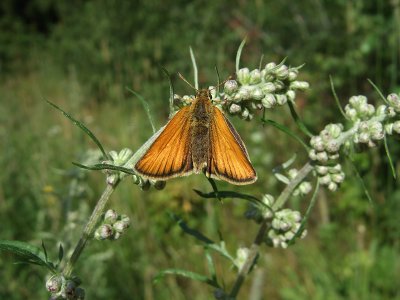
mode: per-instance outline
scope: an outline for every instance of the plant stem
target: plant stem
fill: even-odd
[[[250,270],[254,264],[256,259],[258,255],[260,246],[264,238],[265,234],[269,229],[271,220],[270,218],[266,218],[262,222],[258,232],[254,241],[250,249],[246,260],[243,265],[239,271],[238,275],[229,296],[234,299],[236,298],[244,281]],[[308,161],[298,173],[296,177],[288,184],[277,199],[272,207],[274,211],[282,207],[287,201],[294,190],[303,179],[313,170],[313,166]]]
[[[65,266],[62,273],[66,277],[70,277],[72,273],[75,264],[79,258],[86,245],[86,244],[89,239],[93,234],[95,230],[95,227],[103,213],[106,204],[109,198],[115,189],[118,184],[118,181],[112,184],[107,184],[107,186],[97,203],[88,222],[87,223],[77,244],[71,256]]]

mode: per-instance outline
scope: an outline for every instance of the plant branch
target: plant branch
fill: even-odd
[[[258,255],[260,246],[263,240],[266,233],[269,229],[271,225],[271,219],[266,217],[262,222],[258,232],[254,241],[250,249],[246,260],[243,265],[240,269],[237,277],[233,287],[229,295],[231,297],[234,299],[236,298],[241,287],[247,275],[253,266]],[[301,181],[313,170],[313,166],[308,161],[298,173],[296,177],[288,184],[277,199],[272,207],[274,211],[275,211],[282,207],[286,202],[289,198],[292,193]]]
[[[89,239],[93,234],[95,230],[95,227],[103,213],[105,207],[109,198],[115,189],[118,184],[118,181],[112,184],[107,184],[107,186],[96,205],[89,220],[86,225],[83,231],[79,241],[74,250],[71,256],[65,266],[62,273],[66,277],[70,277],[72,273],[75,264],[79,258],[87,243]]]

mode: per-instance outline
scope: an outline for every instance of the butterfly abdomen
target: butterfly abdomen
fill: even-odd
[[[192,156],[193,168],[195,173],[200,173],[207,167],[207,163],[209,159],[209,148],[210,138],[209,131],[211,116],[212,107],[210,102],[208,98],[204,97],[199,97],[193,104],[193,112],[191,124],[191,152]]]

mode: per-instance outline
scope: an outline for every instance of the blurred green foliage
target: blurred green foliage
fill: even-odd
[[[217,82],[214,66],[218,67],[222,79],[234,73],[234,54],[245,34],[249,41],[243,53],[243,65],[256,67],[263,52],[265,62],[286,60],[292,65],[307,64],[302,70],[303,78],[311,83],[312,89],[297,100],[298,109],[306,123],[317,132],[327,123],[340,118],[329,87],[329,75],[333,76],[336,88],[342,103],[352,94],[362,94],[379,99],[365,79],[369,78],[386,93],[399,91],[400,1],[346,1],[342,0],[272,1],[131,1],[101,0],[97,1],[1,0],[0,7],[0,199],[1,239],[23,240],[38,245],[45,239],[50,255],[56,256],[59,241],[67,251],[71,250],[89,213],[105,184],[102,175],[77,171],[69,162],[82,160],[88,148],[94,147],[81,132],[49,107],[43,99],[51,100],[87,124],[110,150],[126,147],[137,149],[152,133],[140,103],[125,87],[133,88],[148,100],[158,127],[164,123],[168,115],[168,83],[160,67],[174,74],[179,71],[189,78],[192,72],[188,49],[193,46],[200,69],[200,83],[211,86]],[[345,183],[337,193],[322,192],[308,227],[310,236],[287,251],[264,248],[265,256],[260,266],[267,268],[263,295],[271,299],[400,299],[397,282],[400,277],[400,229],[398,219],[400,205],[398,183],[392,179],[383,148],[356,157],[356,164],[374,200],[373,204],[369,203],[350,166]],[[170,181],[164,191],[142,192],[127,182],[118,189],[111,202],[113,208],[132,217],[133,227],[118,243],[91,242],[77,268],[90,299],[210,299],[211,291],[198,283],[171,277],[154,286],[152,277],[162,268],[175,267],[202,273],[206,268],[201,247],[182,234],[165,212],[172,211],[180,215],[193,228],[201,228],[216,240],[220,231],[232,253],[240,245],[249,244],[257,228],[242,218],[247,203],[227,201],[222,205],[216,201],[200,199],[191,189],[210,190],[207,181],[199,175]],[[261,126],[261,122],[244,123],[233,120],[249,149],[260,178],[254,186],[242,189],[256,195],[279,192],[282,187],[272,176],[271,169],[290,158],[295,150],[299,153],[298,163],[306,157],[300,145],[274,129]],[[0,259],[0,299],[42,299],[46,297],[43,270],[10,264],[11,257],[1,254]],[[287,110],[268,111],[270,117],[295,129]],[[236,274],[217,258],[219,269],[228,285]],[[184,94],[192,93],[184,83],[175,79],[176,92]],[[400,152],[397,140],[388,143],[397,163]],[[241,296],[246,299],[252,284],[250,279]]]

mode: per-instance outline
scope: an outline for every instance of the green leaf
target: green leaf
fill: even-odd
[[[194,85],[196,90],[200,89],[199,88],[198,77],[198,70],[196,60],[194,54],[194,53],[191,47],[189,47],[191,60],[192,62],[193,69],[194,75]]]
[[[221,202],[222,200],[219,196],[219,192],[217,186],[215,182],[212,178],[206,177],[209,182],[210,183],[215,194],[217,199]]]
[[[33,264],[45,267],[53,273],[55,273],[56,269],[52,263],[47,260],[47,253],[39,248],[25,242],[17,241],[4,240],[0,240],[0,250],[10,252],[18,256],[22,260],[21,263]]]
[[[162,68],[162,69],[166,75],[168,79],[169,83],[170,90],[169,105],[169,118],[171,118],[174,112],[174,90],[170,74],[169,73],[165,68]]]
[[[318,178],[316,183],[316,187],[315,188],[308,207],[305,214],[302,220],[299,228],[293,237],[289,242],[289,244],[293,244],[296,238],[298,238],[303,232],[305,228],[305,226],[308,220],[312,210],[315,205],[317,198],[318,193],[320,185],[319,178]]]
[[[153,133],[157,132],[156,131],[156,130],[151,114],[150,108],[148,103],[141,95],[134,91],[128,88],[126,89],[131,92],[133,94],[139,99],[143,106],[147,115],[149,121],[151,125]]]
[[[200,196],[204,198],[215,198],[219,199],[226,198],[234,198],[243,199],[251,202],[258,205],[262,205],[265,206],[265,204],[257,198],[251,195],[249,195],[232,191],[218,191],[218,193],[214,192],[209,193],[205,193],[201,191],[194,189],[195,192]]]
[[[363,189],[364,193],[371,205],[374,205],[373,201],[368,191],[364,181],[359,172],[354,162],[354,161],[351,156],[347,155],[346,156],[351,165],[356,176],[356,177],[360,183]]]
[[[241,43],[237,51],[236,58],[236,74],[239,71],[240,63],[241,54],[244,47],[246,43],[246,38],[244,38]]]
[[[62,245],[60,242],[59,249],[58,258],[58,262],[59,264],[62,260],[64,255],[64,250]]]
[[[184,232],[194,237],[198,240],[204,243],[209,244],[213,244],[214,242],[210,239],[204,235],[200,232],[196,230],[191,228],[180,218],[176,215],[172,213],[169,213],[170,217],[177,223]]]
[[[343,109],[336,93],[334,85],[332,76],[329,76],[330,80],[330,82],[332,93],[334,97],[336,103],[341,113],[345,119],[349,119],[348,118],[345,113]]]
[[[292,116],[299,128],[304,134],[311,138],[313,135],[309,130],[304,123],[300,118],[297,113],[294,106],[293,102],[289,101],[288,100],[288,105]]]
[[[106,159],[111,159],[105,151],[102,145],[95,135],[85,126],[82,122],[78,121],[69,114],[63,110],[58,106],[55,104],[51,102],[46,100],[48,104],[49,104],[58,110],[66,117],[72,121],[72,123],[79,127],[79,128],[87,134],[98,147]]]
[[[260,120],[264,123],[269,124],[273,126],[287,134],[296,140],[305,148],[307,152],[311,149],[310,148],[299,136],[292,132],[289,128],[284,125],[278,123],[272,120],[263,118],[263,119]]]
[[[217,278],[215,266],[213,259],[211,255],[208,250],[207,248],[205,252],[205,253],[207,261],[208,268],[211,276],[211,279],[215,282],[217,282]]]
[[[393,178],[396,179],[397,179],[397,175],[396,172],[395,167],[392,160],[388,145],[386,135],[384,135],[384,144],[386,155],[387,155],[389,164],[391,169]]]
[[[207,284],[216,288],[220,288],[217,282],[212,279],[211,279],[204,275],[189,271],[180,269],[165,269],[167,270],[160,271],[153,279],[154,283],[158,282],[166,276],[164,275],[175,275],[183,277],[202,282],[207,283]]]
[[[87,166],[74,162],[72,162],[72,164],[78,167],[89,170],[112,170],[121,172],[132,175],[136,175],[136,173],[131,169],[126,168],[118,166],[107,164],[97,164],[89,166]]]
[[[368,81],[374,88],[378,94],[386,104],[389,104],[388,100],[386,99],[378,87],[369,79],[367,79]]]

